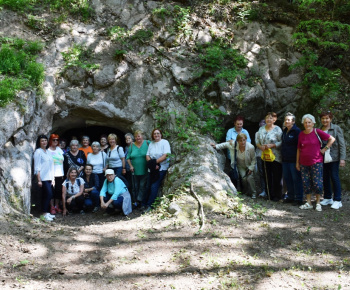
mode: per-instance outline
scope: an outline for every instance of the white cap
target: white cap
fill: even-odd
[[[114,170],[112,169],[107,169],[105,172],[105,176],[106,176],[110,174],[114,174]]]

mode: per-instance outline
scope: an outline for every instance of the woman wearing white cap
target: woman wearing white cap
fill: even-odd
[[[105,172],[106,179],[103,184],[100,194],[101,208],[108,211],[109,213],[113,211],[109,209],[111,207],[115,209],[122,209],[125,216],[129,215],[132,212],[131,197],[127,187],[121,179],[116,176],[113,169],[107,169]]]

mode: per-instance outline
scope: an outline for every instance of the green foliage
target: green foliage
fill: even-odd
[[[291,66],[291,69],[302,67],[305,71],[301,85],[308,89],[309,94],[314,101],[320,102],[321,106],[326,106],[325,103],[337,98],[341,91],[342,87],[339,81],[341,73],[341,69],[335,67],[337,63],[341,64],[344,57],[349,56],[350,40],[350,25],[342,23],[338,21],[325,21],[317,19],[313,19],[300,22],[297,32],[293,36],[295,40],[294,45],[303,52],[303,57],[297,62]],[[333,63],[333,67],[327,67],[328,63]]]
[[[118,60],[122,60],[127,52],[126,50],[118,50],[118,48],[115,52],[115,58]]]
[[[152,14],[164,20],[165,18],[166,17],[171,15],[171,11],[166,8],[162,6],[163,7],[157,8],[155,8],[152,12]]]
[[[0,38],[0,84],[0,107],[6,106],[9,102],[15,98],[17,92],[24,89],[39,89],[44,79],[44,68],[42,64],[35,62],[36,56],[41,50],[43,48],[43,44],[39,42],[26,41],[22,39]]]
[[[188,35],[192,33],[192,31],[189,25],[190,21],[190,8],[180,7],[182,6],[176,5],[174,7],[174,18],[175,30],[176,32],[180,32],[186,35]]]
[[[93,54],[91,50],[82,45],[80,45],[74,44],[73,46],[69,48],[67,52],[62,52],[62,55],[64,60],[66,64],[65,63],[64,69],[66,69],[70,67],[80,67],[84,69],[89,70],[98,69],[99,65],[88,62],[91,58]]]
[[[34,12],[40,10],[38,9],[43,9],[47,8],[49,11],[60,12],[66,11],[73,15],[81,16],[83,20],[89,19],[92,15],[93,10],[91,8],[88,0],[0,0],[0,7],[2,6],[6,7],[15,11],[26,12]],[[34,17],[33,20],[32,25],[36,25],[36,21]]]
[[[166,113],[157,106],[157,101],[154,97],[152,105],[156,112],[154,116],[157,122],[156,126],[160,128],[169,128],[163,131],[165,137],[173,141],[177,141],[180,147],[179,149],[180,155],[184,155],[191,151],[196,150],[199,143],[196,137],[199,134],[208,134],[218,141],[224,136],[224,130],[221,123],[225,114],[209,102],[202,100],[193,101],[187,108],[187,112],[180,112],[173,111],[169,113]],[[169,120],[174,120],[172,125],[169,127]]]
[[[230,83],[234,82],[237,76],[245,77],[245,75],[242,69],[246,67],[248,61],[238,51],[227,45],[221,44],[217,42],[205,48],[198,48],[202,53],[199,55],[200,59],[200,63],[204,68],[206,74],[213,75],[204,82],[204,86],[207,87],[219,80],[224,80]]]
[[[127,37],[129,36],[127,30],[126,32],[125,28],[118,26],[114,26],[108,29],[108,34],[111,38],[116,40],[123,44],[126,43]]]
[[[140,43],[143,43],[149,41],[153,36],[153,32],[150,30],[139,29],[131,36],[131,40],[136,40]]]

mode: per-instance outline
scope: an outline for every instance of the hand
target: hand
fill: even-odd
[[[130,171],[133,172],[134,172],[134,167],[132,166],[130,166]]]
[[[210,143],[211,146],[215,149],[216,149],[216,145],[214,143]]]
[[[340,167],[345,167],[345,160],[340,160]]]
[[[326,153],[324,152],[328,150],[324,147],[324,148],[320,150],[321,154],[325,155],[324,154]]]
[[[104,209],[106,209],[108,207],[106,203],[102,202],[101,204],[101,208]]]
[[[159,165],[156,165],[156,170],[160,169]]]
[[[299,163],[296,163],[296,168],[299,172],[300,171],[300,167]]]
[[[55,180],[53,179],[51,183],[54,188],[55,186]]]
[[[66,217],[67,212],[66,208],[65,210],[64,208],[62,213],[64,217],[65,215]]]
[[[38,186],[41,187],[42,187],[42,181],[38,181]]]
[[[73,198],[71,197],[67,199],[67,203],[70,204],[71,204]]]
[[[127,174],[126,173],[126,169],[123,169],[122,172],[123,175]]]

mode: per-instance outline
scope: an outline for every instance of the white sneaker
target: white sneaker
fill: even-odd
[[[313,209],[313,206],[306,202],[305,204],[300,206],[299,209],[305,210],[308,209]]]
[[[324,199],[319,203],[323,206],[328,205],[332,205],[333,203],[333,199]]]
[[[55,219],[56,217],[56,216],[49,213],[46,214],[52,219]]]
[[[50,221],[50,222],[54,220],[49,216],[51,214],[47,213],[46,213],[43,215],[42,216],[45,221]]]
[[[321,212],[322,211],[322,207],[321,204],[316,204],[316,206],[315,210]]]
[[[342,207],[342,202],[340,201],[334,201],[331,207],[333,209],[338,209]]]
[[[260,193],[259,196],[260,197],[266,197],[267,196],[265,191],[264,191]]]

